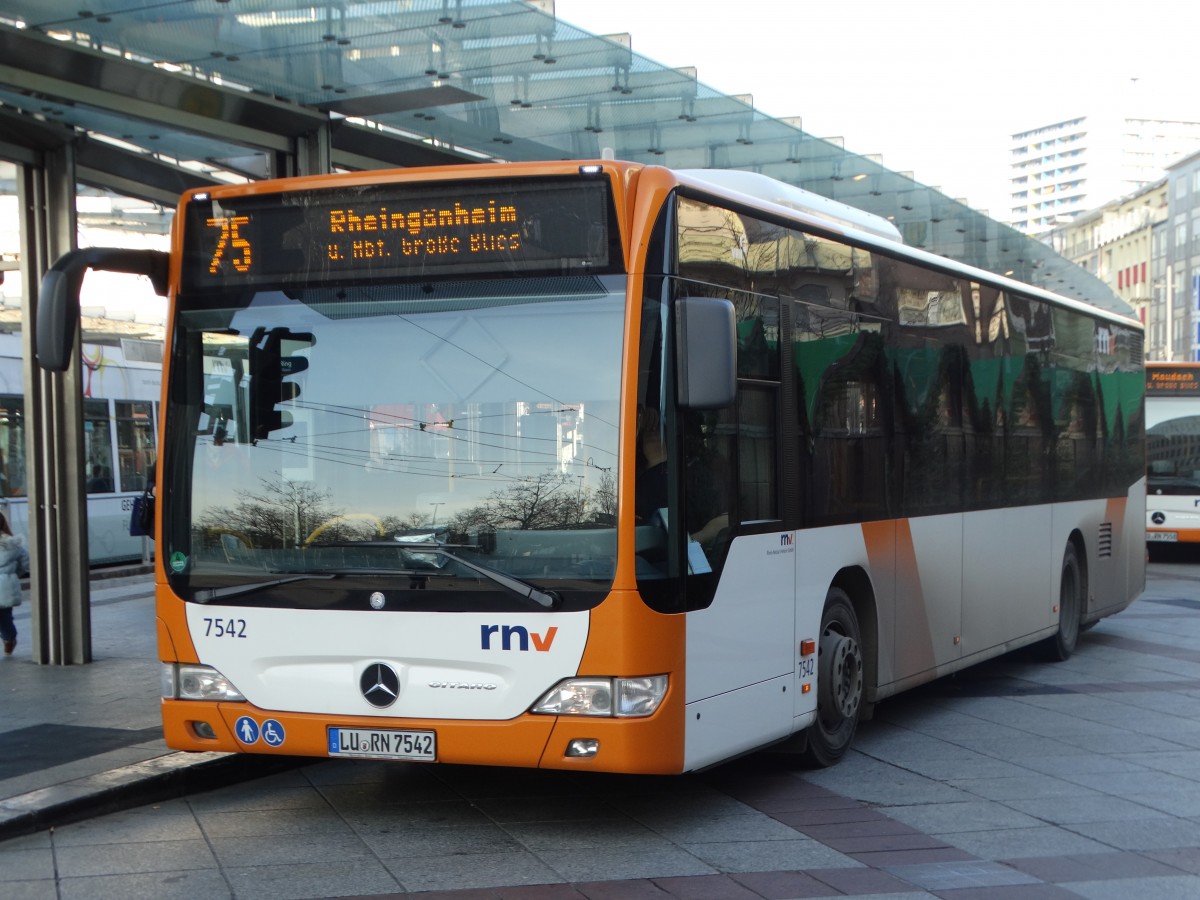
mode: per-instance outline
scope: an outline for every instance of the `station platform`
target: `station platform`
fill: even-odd
[[[142,573],[95,582],[92,587],[94,664],[70,667],[35,666],[24,642],[0,664],[0,865],[6,897],[302,898],[417,895],[432,900],[781,900],[800,897],[1103,898],[1200,896],[1200,564],[1153,563],[1146,593],[1133,606],[1088,631],[1071,661],[1049,665],[1022,650],[881,704],[842,765],[824,771],[803,771],[782,754],[759,753],[703,773],[668,779],[447,766],[175,753],[164,746],[158,727],[158,677],[151,577]],[[17,610],[17,627],[28,637],[27,604]]]
[[[252,777],[279,769],[278,763],[227,754],[194,754],[171,752],[164,743],[158,715],[159,667],[155,642],[152,568],[137,565],[94,570],[91,580],[93,663],[81,666],[42,666],[33,664],[30,651],[30,606],[27,600],[13,611],[19,634],[17,648],[11,657],[0,657],[0,839],[56,826],[105,811],[197,790],[210,783],[228,783],[229,777]]]

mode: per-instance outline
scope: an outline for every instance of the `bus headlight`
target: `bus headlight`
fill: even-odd
[[[164,663],[162,677],[162,694],[165,699],[224,701],[245,701],[245,698],[227,678],[214,668],[201,665]]]
[[[643,717],[651,715],[656,711],[665,696],[668,680],[666,675],[630,678],[573,678],[562,681],[540,698],[530,711],[537,714],[617,717]]]

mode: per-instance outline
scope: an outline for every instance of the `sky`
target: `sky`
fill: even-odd
[[[696,66],[700,82],[726,94],[752,94],[756,110],[773,117],[802,117],[804,130],[819,137],[841,136],[850,152],[882,155],[882,164],[1003,219],[1007,187],[1010,136],[1126,99],[1154,112],[1161,107],[1181,118],[1200,121],[1200,66],[1187,44],[1170,35],[1200,33],[1200,5],[1174,0],[1007,0],[1003,4],[957,0],[846,0],[818,3],[795,0],[728,0],[721,4],[691,0],[555,0],[557,19],[596,34],[631,33],[634,52],[670,67]]]

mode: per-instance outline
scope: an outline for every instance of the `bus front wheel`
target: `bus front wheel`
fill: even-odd
[[[864,698],[864,664],[858,618],[848,596],[841,588],[833,587],[828,592],[822,616],[818,653],[817,720],[807,729],[804,762],[815,767],[828,767],[838,762],[849,748],[856,730]]]

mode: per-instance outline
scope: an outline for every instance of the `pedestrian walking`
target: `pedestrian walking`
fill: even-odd
[[[28,551],[22,542],[13,535],[7,519],[4,514],[0,512],[0,638],[3,642],[3,648],[5,656],[13,654],[17,643],[17,632],[13,617],[13,608],[21,604],[22,596],[19,574],[28,571],[29,563]]]

